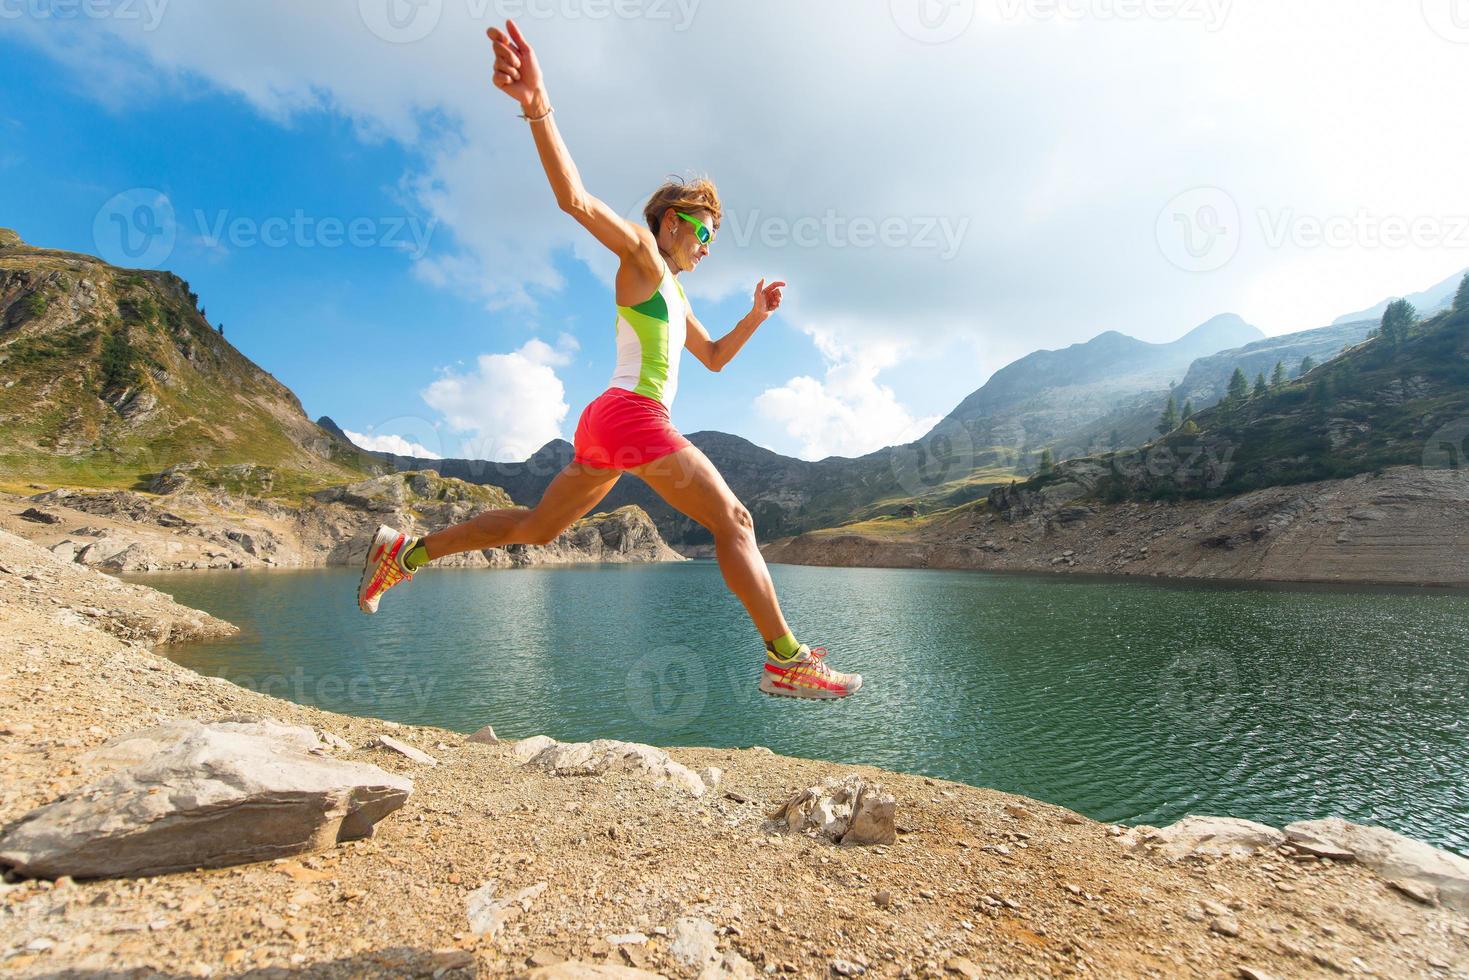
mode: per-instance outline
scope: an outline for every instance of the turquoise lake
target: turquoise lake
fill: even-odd
[[[1469,855],[1469,593],[1182,584],[924,570],[771,566],[784,611],[802,641],[828,647],[835,667],[865,674],[865,689],[842,703],[808,703],[767,698],[756,692],[762,642],[711,560],[677,563],[493,570],[431,569],[388,595],[373,618],[355,609],[356,569],[163,573],[128,576],[243,627],[238,639],[166,649],[183,666],[329,710],[470,732],[488,723],[505,739],[544,733],[565,741],[609,737],[669,746],[765,746],[784,754],[875,765],[1005,790],[1064,805],[1102,821],[1165,824],[1189,812],[1241,816],[1273,824],[1331,815],[1384,826]]]

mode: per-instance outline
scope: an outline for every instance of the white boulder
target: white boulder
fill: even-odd
[[[796,793],[768,817],[776,829],[821,836],[843,845],[892,844],[896,839],[895,800],[880,784],[870,783],[856,774],[845,777],[835,777]]]
[[[84,878],[153,875],[202,867],[217,867],[294,855],[370,835],[376,822],[404,804],[412,790],[412,781],[369,765],[330,758],[313,729],[267,721],[202,723],[177,721],[121,738],[83,758],[86,767],[109,771],[85,786],[24,816],[0,835],[0,862],[31,876]]]

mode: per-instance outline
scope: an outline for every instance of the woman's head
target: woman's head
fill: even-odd
[[[711,236],[716,232],[722,219],[722,208],[715,185],[709,179],[701,177],[686,181],[675,177],[666,182],[652,194],[644,210],[645,219],[658,242],[660,250],[670,259],[675,271],[689,271],[709,252],[709,244],[700,240],[701,233],[698,225],[702,225]]]

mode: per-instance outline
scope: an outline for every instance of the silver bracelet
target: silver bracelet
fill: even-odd
[[[547,110],[541,115],[534,117],[529,117],[522,112],[519,117],[528,121],[529,122],[534,122],[546,119],[554,110],[554,106],[548,106]]]

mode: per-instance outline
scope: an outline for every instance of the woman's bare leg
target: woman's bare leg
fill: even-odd
[[[726,586],[741,600],[763,639],[772,641],[788,632],[789,627],[781,611],[767,566],[757,546],[751,515],[735,496],[711,461],[695,446],[688,447],[630,470],[649,484],[665,501],[709,530],[715,539],[716,555]]]
[[[534,508],[497,509],[484,512],[468,521],[433,533],[423,538],[430,560],[461,552],[515,544],[547,544],[577,520],[592,510],[606,495],[621,475],[620,470],[591,467],[572,461],[555,477]]]

